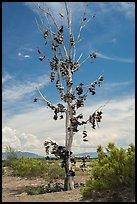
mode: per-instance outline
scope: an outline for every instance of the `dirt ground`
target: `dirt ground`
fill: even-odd
[[[36,195],[29,195],[26,193],[25,192],[26,188],[31,187],[41,186],[45,184],[45,180],[42,178],[36,178],[30,179],[32,178],[27,178],[15,177],[11,176],[11,173],[7,170],[5,174],[2,177],[2,202],[93,202],[92,199],[83,201],[81,197],[80,191],[79,188],[77,188],[71,191],[67,191],[48,193]],[[75,182],[80,184],[81,183],[85,183],[86,181],[89,177],[89,175],[76,175],[75,178]],[[133,196],[128,195],[126,191],[125,192],[125,197],[131,197],[130,202],[135,202],[134,195],[133,193]],[[106,202],[107,199],[106,198],[102,198],[102,199],[97,200],[97,202]],[[62,183],[64,182],[60,180],[59,182],[63,182]]]
[[[45,184],[45,180],[43,178],[27,179],[29,178],[14,177],[7,173],[3,176],[2,177],[2,202],[79,202],[81,201],[81,197],[80,192],[78,188],[71,191],[47,193],[46,194],[32,195],[26,195],[28,194],[24,192],[27,187],[31,187],[40,186],[44,184]],[[84,176],[76,176],[75,178],[75,182],[79,182],[85,183],[85,180],[88,179]]]

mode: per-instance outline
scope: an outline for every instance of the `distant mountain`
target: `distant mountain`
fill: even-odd
[[[26,152],[17,151],[16,154],[17,152],[17,157],[19,158],[23,158],[21,157],[26,158],[43,158],[45,157],[34,153]],[[2,160],[6,160],[6,152],[2,152]]]
[[[96,152],[87,152],[83,153],[73,154],[76,156],[80,156],[81,157],[86,156],[90,156],[92,158],[98,158],[98,153]]]
[[[29,152],[25,152],[17,151],[16,154],[17,152],[17,157],[19,158],[23,158],[21,157],[26,158],[43,158],[45,157],[34,153]],[[97,152],[84,152],[86,153],[82,153],[72,154],[77,157],[81,157],[90,156],[92,158],[98,158],[98,156]],[[2,160],[6,160],[6,152],[2,152]]]

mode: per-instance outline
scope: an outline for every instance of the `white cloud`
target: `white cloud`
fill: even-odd
[[[99,13],[104,12],[112,12],[112,10],[116,10],[122,12],[126,15],[128,16],[130,15],[134,15],[135,13],[135,3],[133,2],[130,3],[126,2],[108,2],[110,3],[102,2],[66,2],[68,3],[68,7],[73,11],[76,11],[79,5],[79,11],[83,11],[83,9],[84,5],[88,4],[88,7],[91,9],[96,9],[98,11],[99,9]],[[61,11],[61,10],[64,11],[65,9],[65,2],[37,2],[39,6],[43,9],[49,8],[53,12],[57,13]],[[33,2],[24,2],[24,4],[34,11],[32,12],[39,13],[39,10],[37,4]],[[42,10],[41,11],[42,13]]]
[[[6,148],[6,146],[10,146],[16,149],[16,150],[25,151],[37,152],[42,146],[42,145],[36,136],[30,133],[27,133],[21,132],[17,129],[13,129],[9,127],[7,127],[7,126],[2,129],[2,145],[3,143],[2,148],[4,152]]]
[[[19,58],[20,56],[20,59],[26,58],[30,58],[31,56],[27,54],[24,54],[20,52],[19,51],[17,55],[18,55]]]
[[[17,56],[20,58],[18,59],[30,58],[31,56],[32,51],[33,53],[33,49],[29,47],[28,46],[27,44],[25,48],[25,46],[23,47],[18,48],[17,51]]]
[[[128,18],[130,18],[135,16],[135,2],[128,2],[130,3],[126,2],[119,2],[120,7],[119,5],[117,9],[120,11],[124,12]]]
[[[39,14],[39,11],[37,7],[36,8],[36,3],[32,2],[24,2],[24,6],[25,5],[31,9],[34,13]]]
[[[2,75],[2,84],[8,81],[14,77],[9,74],[10,73],[5,73],[3,77]]]
[[[22,56],[22,53],[20,52],[19,51],[18,56]]]
[[[104,89],[108,91],[111,91],[115,89],[117,90],[118,89],[123,89],[135,83],[133,82],[135,81],[124,81],[122,82],[118,82],[108,83],[104,83],[103,88],[102,86],[103,91]]]
[[[2,130],[2,147],[4,151],[5,147],[10,145],[10,146],[14,148],[14,147],[18,148],[20,146],[20,142],[16,132],[17,132],[16,129],[13,129],[9,127],[4,127]]]
[[[107,2],[109,3],[103,2],[96,2],[98,3],[94,3],[94,5],[97,12],[99,10],[98,14],[101,15],[102,15],[102,13],[108,14],[106,13],[112,13],[114,11],[120,12],[124,16],[129,19],[133,19],[135,15],[135,6],[134,2],[130,3],[126,2]],[[91,6],[93,5],[92,3]]]
[[[64,4],[63,2],[36,2],[38,3],[30,2],[24,2],[25,5],[29,8],[36,14],[40,17],[44,17],[45,13],[44,11],[43,13],[43,10],[47,11],[49,8],[50,10],[52,13],[53,14],[54,12],[54,17],[56,14],[56,18],[58,16],[59,18],[59,12],[61,12],[63,10]]]
[[[42,9],[47,11],[48,9],[52,10],[50,11],[56,15],[57,13],[59,17],[59,12],[63,12],[63,14],[66,13],[65,6],[65,2],[37,2],[37,4],[33,2],[24,2],[24,4],[28,7],[34,12],[37,14],[44,13],[42,10]],[[81,12],[83,6],[87,4],[84,2],[67,2],[69,9],[76,11],[74,10],[76,10],[78,5],[79,5],[79,8]],[[38,7],[38,6],[41,8],[40,10]]]
[[[24,58],[30,58],[30,55],[24,55]]]
[[[30,94],[34,91],[36,87],[41,87],[41,88],[49,83],[49,81],[50,81],[48,76],[47,75],[44,75],[37,77],[38,78],[34,81],[25,81],[21,83],[20,81],[13,81],[15,82],[3,88],[2,97],[3,95],[3,102],[8,102],[10,99],[10,101],[22,99],[25,95]]]
[[[97,56],[100,58],[110,60],[121,62],[126,63],[134,63],[135,62],[134,59],[130,58],[114,57],[110,57],[98,52],[97,51]]]

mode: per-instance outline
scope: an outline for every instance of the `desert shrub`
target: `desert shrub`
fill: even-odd
[[[51,181],[49,180],[60,179],[64,179],[65,172],[64,168],[60,168],[62,167],[58,164],[59,165],[55,164],[54,164],[50,165],[50,166],[47,171],[47,173],[46,180]]]
[[[17,154],[15,149],[10,146],[7,146],[6,149],[6,156],[5,165],[11,167],[13,162],[13,161],[17,159]]]
[[[119,193],[121,193],[121,191],[125,192],[124,190],[126,189],[130,191],[132,188],[132,192],[134,192],[135,176],[135,149],[134,145],[130,144],[127,150],[122,148],[116,148],[114,144],[113,143],[109,143],[107,149],[106,147],[107,152],[104,152],[103,147],[101,146],[100,145],[97,149],[98,155],[98,159],[96,163],[93,163],[92,172],[92,174],[90,178],[86,183],[86,187],[80,190],[83,198],[96,198],[102,196],[104,196],[108,191],[108,194],[113,192],[114,195],[117,195],[117,200],[119,197]]]
[[[30,195],[35,195],[42,194],[46,193],[46,192],[43,186],[39,186],[37,187],[27,188],[26,191],[27,194]]]
[[[41,176],[46,173],[49,166],[46,160],[42,160],[31,158],[22,158],[20,159],[14,160],[12,164],[13,174],[15,176],[28,177]]]
[[[12,172],[13,176],[30,177],[43,176],[47,182],[48,181],[55,179],[63,179],[65,173],[64,168],[61,168],[59,163],[58,161],[52,162],[50,162],[44,159],[25,158],[24,158],[20,158],[22,159],[17,159],[13,161],[12,162]]]
[[[47,185],[32,187],[33,188],[28,188],[26,189],[26,193],[29,195],[35,195],[47,193],[56,192],[60,192],[64,190],[62,183],[56,183],[51,185],[51,183],[48,183]]]

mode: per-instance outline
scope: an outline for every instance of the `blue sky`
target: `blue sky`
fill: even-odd
[[[93,96],[89,95],[84,108],[78,111],[86,116],[94,112],[97,108],[105,103],[109,100],[109,103],[105,107],[103,113],[103,119],[99,128],[94,131],[88,126],[88,133],[89,143],[83,144],[82,139],[82,129],[74,136],[73,149],[74,153],[83,152],[94,151],[99,144],[105,146],[110,142],[115,142],[116,145],[126,147],[130,143],[134,143],[135,139],[135,82],[135,10],[134,3],[118,2],[89,2],[87,9],[87,18],[95,14],[95,18],[86,25],[81,34],[81,41],[76,48],[77,49],[76,58],[78,58],[82,52],[81,63],[92,51],[97,50],[97,57],[92,64],[89,60],[79,68],[79,71],[74,73],[74,87],[81,82],[88,84],[94,81],[103,73],[104,79],[104,84],[96,90],[97,94]],[[39,22],[39,17],[42,18],[42,14],[33,2],[2,2],[2,91],[3,95],[2,100],[3,105],[2,107],[3,113],[2,115],[3,151],[8,144],[19,150],[24,151],[28,151],[44,155],[44,150],[43,143],[47,138],[51,138],[61,145],[64,145],[65,132],[64,121],[55,121],[52,119],[53,115],[52,111],[47,108],[43,102],[33,103],[33,98],[39,95],[34,87],[38,86],[47,99],[56,104],[60,99],[55,87],[55,83],[50,83],[49,75],[50,73],[50,67],[47,62],[38,60],[39,56],[35,48],[39,47],[49,59],[52,55],[50,48],[45,46],[45,42],[43,37],[36,24],[35,17]],[[72,32],[76,38],[78,31],[81,17],[87,2],[72,2],[68,4],[72,14]],[[59,25],[61,24],[59,12],[65,13],[64,2],[50,2],[45,4],[50,8]],[[63,19],[65,33],[67,33],[67,26],[66,15]],[[43,7],[43,2],[40,6]]]

